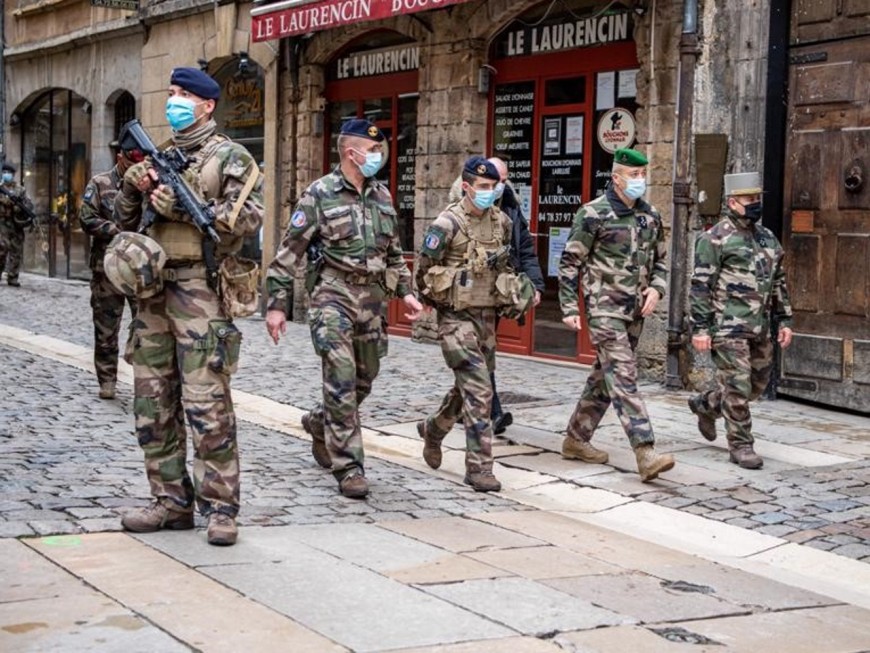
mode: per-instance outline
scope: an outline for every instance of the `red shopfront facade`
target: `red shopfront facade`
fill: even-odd
[[[638,65],[630,12],[621,9],[597,15],[579,16],[573,13],[541,18],[540,11],[525,14],[502,30],[492,42],[489,62],[491,74],[488,135],[489,151],[506,161],[531,232],[546,285],[542,300],[522,327],[516,321],[502,320],[498,333],[499,351],[591,364],[596,358],[585,328],[577,334],[564,326],[558,299],[557,265],[578,206],[601,194],[609,178],[614,149],[635,143],[636,77]]]

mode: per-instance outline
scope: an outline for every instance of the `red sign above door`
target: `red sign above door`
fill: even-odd
[[[258,7],[251,10],[252,22],[252,40],[256,42],[325,30],[353,23],[385,19],[394,16],[441,8],[466,2],[466,0],[288,0],[267,6]]]

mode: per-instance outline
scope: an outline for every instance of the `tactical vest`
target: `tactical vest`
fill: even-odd
[[[160,243],[166,253],[169,265],[176,263],[194,263],[203,261],[202,248],[203,235],[193,223],[158,220],[149,231],[149,235]],[[214,134],[192,158],[190,169],[194,174],[197,184],[192,190],[207,203],[210,199],[222,200],[221,169],[221,162],[215,155],[219,147],[231,139],[221,134]],[[216,256],[218,260],[238,252],[243,244],[243,237],[221,232],[221,242],[216,245]]]
[[[488,257],[495,255],[502,246],[504,236],[496,210],[491,210],[486,217],[470,220],[461,207],[459,202],[447,207],[446,211],[452,216],[458,228],[443,258],[443,267],[455,269],[452,275],[452,309],[495,307],[500,303],[496,296],[496,283],[499,273],[495,266],[487,262]]]

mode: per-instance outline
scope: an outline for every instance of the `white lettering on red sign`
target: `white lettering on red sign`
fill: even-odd
[[[305,5],[252,16],[252,39],[256,42],[324,30],[348,24],[389,18],[394,16],[441,8],[465,2],[468,0],[326,0],[318,3]]]

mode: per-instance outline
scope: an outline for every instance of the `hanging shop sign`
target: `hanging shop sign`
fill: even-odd
[[[368,21],[381,20],[400,15],[416,13],[422,11],[442,8],[468,1],[466,0],[331,0],[311,1],[287,0],[287,1],[252,9],[252,40],[256,42],[325,30],[345,25]]]
[[[330,64],[328,75],[330,79],[341,80],[412,71],[419,69],[419,47],[417,43],[373,50],[354,52],[340,58]]]
[[[602,45],[632,39],[632,25],[630,12],[618,11],[590,18],[560,17],[557,22],[532,26],[515,23],[500,33],[496,40],[496,58],[533,55],[542,53]]]
[[[613,154],[617,149],[630,147],[635,142],[636,126],[634,116],[629,110],[621,108],[614,108],[605,112],[599,119],[596,132],[599,145],[608,153]]]

